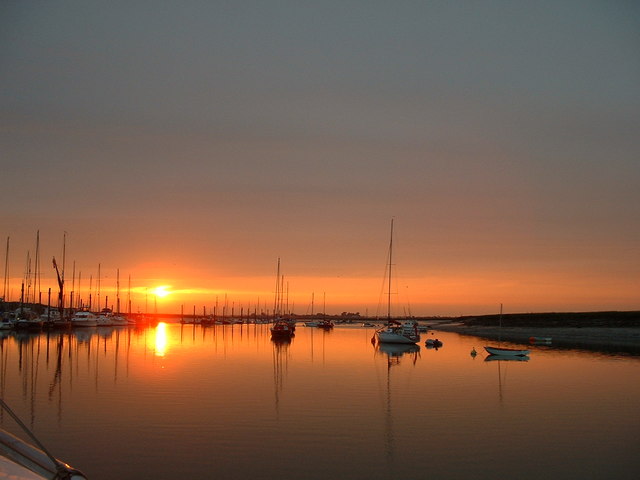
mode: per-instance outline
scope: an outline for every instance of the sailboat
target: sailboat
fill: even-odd
[[[416,322],[408,321],[400,322],[391,318],[391,282],[392,276],[391,272],[392,266],[393,236],[393,218],[391,221],[391,230],[389,247],[388,280],[387,318],[387,325],[375,332],[375,337],[379,343],[408,344],[414,344],[420,341],[420,337]]]
[[[323,295],[323,320],[319,322],[318,327],[321,328],[325,330],[329,330],[333,329],[334,325],[333,321],[330,319],[326,318],[326,295],[327,294]]]
[[[276,289],[274,307],[274,322],[270,329],[272,339],[289,339],[294,335],[295,329],[295,324],[282,317],[281,313],[283,300],[280,274],[280,258],[278,258],[277,269]]]
[[[485,350],[491,355],[496,355],[508,357],[524,357],[529,355],[529,350],[525,349],[520,349],[508,348],[500,346],[484,346]],[[500,343],[502,323],[502,315],[503,307],[500,303],[499,331],[499,343]]]

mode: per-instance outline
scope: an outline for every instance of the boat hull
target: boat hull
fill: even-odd
[[[485,350],[492,355],[507,356],[526,356],[529,354],[529,350],[523,349],[514,349],[498,347],[484,346]]]
[[[376,337],[377,335],[378,342],[382,343],[395,344],[415,344],[421,340],[418,334],[417,336],[413,335],[409,336],[398,333],[392,332],[377,332]]]

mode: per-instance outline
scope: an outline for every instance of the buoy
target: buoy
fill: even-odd
[[[475,347],[473,347],[471,352],[470,353],[471,356],[474,357],[478,354],[477,353],[475,349]]]

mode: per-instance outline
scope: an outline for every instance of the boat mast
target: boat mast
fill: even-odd
[[[119,267],[117,270],[116,293],[116,299],[117,311],[116,309],[118,316],[120,313],[120,302],[119,293],[120,289],[119,272]]]
[[[277,262],[277,269],[276,286],[274,304],[274,320],[276,317],[279,313],[279,300],[280,278],[280,257],[278,257]]]
[[[391,271],[392,265],[392,258],[393,236],[393,217],[391,220],[391,228],[389,250],[389,254],[388,277],[388,301],[387,316],[388,324],[391,320],[391,287],[392,275]]]
[[[39,248],[39,231],[38,229],[36,240],[36,252],[35,261],[34,282],[33,303],[41,303],[41,285],[40,281]],[[36,301],[36,289],[38,293],[38,297]]]
[[[10,238],[8,235],[6,243],[5,264],[4,276],[3,289],[3,297],[2,297],[4,301],[8,301],[7,293],[8,287],[8,266],[9,250],[9,246]]]

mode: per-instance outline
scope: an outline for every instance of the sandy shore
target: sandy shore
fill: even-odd
[[[550,345],[559,347],[592,349],[611,352],[616,351],[640,354],[640,327],[529,327],[521,326],[500,328],[496,326],[476,325],[466,325],[460,322],[448,323],[431,322],[432,330],[453,332],[495,340],[500,339],[518,343],[530,344],[530,337],[545,338],[551,338]]]

